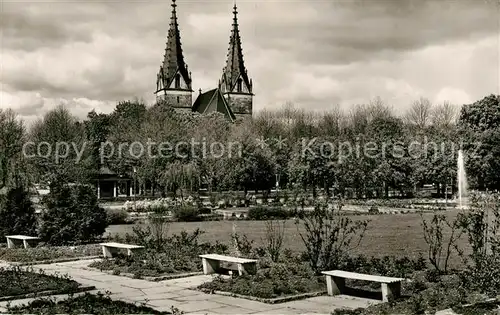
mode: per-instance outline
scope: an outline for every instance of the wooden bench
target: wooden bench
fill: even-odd
[[[400,296],[401,286],[401,282],[406,279],[400,278],[370,275],[339,270],[334,270],[332,271],[327,271],[321,272],[326,275],[326,278],[328,295],[337,295],[342,293],[345,289],[345,279],[350,279],[366,281],[377,282],[382,283],[382,298],[383,302],[388,302],[389,299],[396,298]]]
[[[142,246],[125,244],[112,242],[108,242],[110,243],[101,243],[98,245],[102,246],[103,252],[103,256],[107,258],[112,258],[113,254],[119,251],[120,250],[126,249],[128,254],[126,255],[131,256],[134,251],[138,251],[144,249],[144,247]]]
[[[205,275],[217,273],[221,268],[221,262],[224,262],[232,264],[236,264],[237,267],[234,269],[238,271],[239,275],[248,274],[256,274],[256,266],[257,260],[253,259],[240,258],[234,257],[215,254],[206,254],[201,256],[203,264],[203,271]],[[227,267],[227,266],[221,269],[232,269],[231,266]]]
[[[9,249],[18,247],[18,245],[23,247],[25,248],[32,247],[34,243],[40,239],[37,237],[28,236],[20,235],[12,235],[10,236],[6,236],[7,242],[8,247]]]

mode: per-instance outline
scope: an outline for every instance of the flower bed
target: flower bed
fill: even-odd
[[[371,207],[378,207],[397,208],[408,209],[431,210],[446,210],[446,204],[438,200],[434,199],[378,199],[362,200],[350,199],[345,201],[346,205],[353,205]],[[454,206],[454,202],[448,200],[448,206]]]
[[[102,249],[97,245],[79,245],[81,246],[65,247],[39,247],[24,249],[16,249],[0,248],[0,260],[12,262],[27,263],[35,262],[38,263],[58,262],[82,258],[99,256],[102,252]]]
[[[256,275],[236,276],[228,279],[221,277],[215,277],[213,281],[205,283],[197,288],[205,292],[214,293],[222,292],[226,294],[232,294],[236,296],[245,297],[268,303],[278,303],[288,301],[295,297],[302,298],[322,294],[326,292],[326,285],[324,277],[316,276],[306,263],[272,263],[267,267],[260,265]]]
[[[164,277],[168,275],[181,274],[189,274],[201,271],[202,269],[201,259],[197,256],[186,253],[182,254],[172,253],[160,253],[152,251],[145,252],[147,253],[130,256],[118,256],[113,259],[105,259],[91,263],[89,267],[98,269],[104,271],[109,271],[116,275],[121,275],[138,278],[151,278]],[[150,280],[157,280],[155,279],[147,279]]]
[[[37,273],[30,271],[21,270],[20,268],[8,269],[0,268],[0,300],[9,300],[17,298],[24,298],[33,294],[45,294],[43,295],[81,292],[83,288],[87,290],[93,289],[89,287],[82,287],[76,282],[66,277],[47,275],[41,272]]]
[[[8,308],[8,312],[12,314],[98,314],[105,315],[120,314],[175,314],[179,311],[169,312],[160,312],[146,306],[133,304],[120,301],[114,301],[108,296],[101,294],[91,294],[87,293],[84,295],[70,298],[59,302],[49,299],[38,299],[26,305],[17,306]]]
[[[115,259],[105,259],[91,263],[89,267],[105,271],[109,271],[116,275],[122,274],[128,276],[156,281],[176,277],[172,275],[192,275],[202,271],[202,261],[199,255],[207,253],[217,253],[222,254],[227,251],[227,247],[219,243],[214,244],[206,243],[199,243],[199,237],[202,233],[199,229],[192,233],[182,232],[180,234],[158,239],[152,237],[153,231],[149,228],[144,230],[137,228],[132,235],[128,234],[123,238],[116,238],[116,242],[123,242],[129,244],[137,244],[145,246],[145,251],[132,256],[117,255]]]

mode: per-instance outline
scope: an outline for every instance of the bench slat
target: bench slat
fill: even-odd
[[[214,254],[204,254],[206,255],[201,255],[198,257],[214,260],[224,261],[228,262],[239,263],[255,263],[258,261],[254,259],[241,258]]]
[[[364,274],[339,270],[334,270],[330,271],[327,271],[321,272],[325,275],[342,278],[352,279],[359,280],[376,282],[385,283],[391,283],[404,281],[406,279],[392,277],[380,276]]]
[[[22,235],[9,235],[11,236],[6,236],[6,238],[22,240],[31,240],[40,239],[37,237],[28,236]]]
[[[118,243],[114,242],[111,242],[107,243],[101,243],[98,245],[102,246],[118,248],[127,249],[135,249],[144,248],[143,246],[126,244]]]

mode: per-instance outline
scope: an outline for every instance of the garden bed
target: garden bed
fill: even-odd
[[[11,314],[96,314],[106,315],[119,314],[172,314],[177,312],[161,312],[145,306],[133,304],[122,301],[114,301],[108,296],[101,294],[91,294],[87,293],[84,295],[70,298],[57,302],[50,299],[38,299],[26,305],[22,305],[8,308],[8,312]]]
[[[201,274],[202,266],[201,258],[185,253],[179,255],[180,251],[176,253],[155,252],[154,250],[128,257],[128,256],[117,255],[117,257],[112,259],[103,259],[91,263],[88,267],[115,275],[120,275],[133,278],[139,278],[151,281],[160,281],[164,280],[184,277]]]
[[[10,269],[6,269],[0,268],[0,301],[28,298],[39,296],[72,293],[77,293],[92,290],[96,287],[90,286],[83,286],[67,277],[48,275],[41,273],[37,273],[30,271],[25,271],[18,268]]]
[[[204,293],[215,294],[233,297],[246,299],[260,302],[270,304],[276,304],[283,303],[291,301],[304,299],[318,296],[325,295],[328,291],[324,290],[316,292],[303,293],[274,298],[263,298],[247,295],[238,294],[229,292],[221,291],[212,291],[208,289],[198,289]]]
[[[297,263],[272,263],[268,266],[264,266],[260,265],[256,275],[251,275],[237,276],[230,278],[216,277],[210,282],[204,283],[196,288],[206,293],[213,293],[249,299],[272,304],[279,303],[326,294],[326,285],[324,277],[315,275],[307,264]]]
[[[103,272],[108,274],[113,275],[121,276],[135,279],[139,278],[143,280],[155,282],[182,278],[200,275],[204,274],[201,271],[195,272],[178,273],[161,275],[159,276],[142,276],[139,274],[130,273],[124,272],[120,272],[119,269],[107,270],[94,267],[89,267],[86,269],[90,270]]]
[[[100,256],[103,250],[97,245],[79,245],[81,246],[63,247],[38,247],[23,249],[16,249],[0,248],[0,260],[1,260],[23,264],[30,264],[34,263],[39,264],[43,264],[76,260],[85,259],[92,259]]]

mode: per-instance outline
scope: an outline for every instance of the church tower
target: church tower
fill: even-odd
[[[229,47],[226,64],[223,70],[222,78],[219,82],[219,88],[227,102],[232,112],[238,117],[252,117],[252,102],[253,98],[252,87],[252,81],[248,76],[247,71],[244,65],[242,49],[237,17],[237,8],[235,3],[233,10],[233,18],[232,31],[230,36]]]
[[[181,46],[180,35],[176,13],[176,7],[175,0],[172,0],[172,11],[170,24],[163,63],[160,67],[157,77],[156,92],[155,92],[157,101],[162,100],[177,110],[186,111],[191,111],[192,101],[192,85],[191,74],[188,70],[188,67],[184,60]]]

